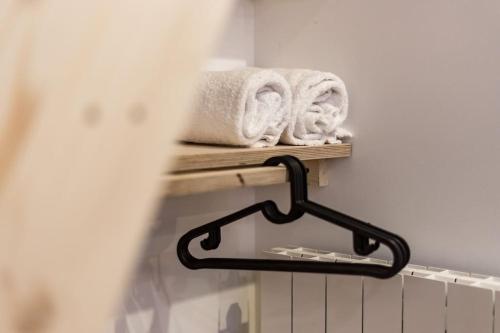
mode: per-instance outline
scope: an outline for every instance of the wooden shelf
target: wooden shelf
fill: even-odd
[[[205,145],[185,144],[179,144],[177,147],[177,161],[172,172],[195,170],[247,166],[260,165],[267,159],[274,156],[285,155],[292,155],[304,161],[309,160],[327,159],[345,157],[349,157],[351,153],[351,144],[336,144],[316,146],[290,146],[282,145],[266,148],[243,148]]]
[[[178,144],[177,148],[177,161],[169,174],[165,175],[162,179],[164,190],[163,194],[167,196],[180,196],[229,189],[270,185],[285,183],[287,179],[287,173],[285,168],[281,166],[273,167],[264,167],[260,165],[269,157],[284,155],[294,155],[303,161],[308,169],[308,183],[313,185],[324,186],[328,184],[326,160],[336,158],[347,157],[351,155],[351,144],[324,145],[307,147],[303,146],[278,146],[267,148],[242,148],[187,144]]]

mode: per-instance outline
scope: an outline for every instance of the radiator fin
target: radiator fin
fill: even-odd
[[[348,276],[296,273],[261,273],[261,333],[289,332],[296,333],[441,333],[500,333],[500,278],[439,268],[413,265],[408,265],[400,274],[393,278],[386,280]],[[266,252],[274,256],[284,256],[294,260],[310,260],[389,264],[390,262],[378,259],[360,257],[300,247],[279,247]]]

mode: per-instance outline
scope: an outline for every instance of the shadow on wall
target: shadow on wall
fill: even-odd
[[[253,273],[247,272],[220,270],[188,270],[178,262],[176,251],[177,241],[181,235],[190,229],[220,217],[251,203],[255,200],[253,191],[243,191],[223,192],[219,195],[203,195],[186,198],[175,198],[164,201],[157,216],[157,220],[143,252],[143,256],[132,281],[115,318],[111,321],[106,333],[192,333],[249,332],[254,312],[255,286]],[[195,241],[192,247],[193,254],[200,257],[213,256],[236,256],[247,257],[255,255],[254,220],[250,218],[223,231],[223,248],[209,253],[200,250]]]
[[[221,333],[249,333],[249,326],[248,322],[243,324],[242,319],[242,311],[238,303],[233,303],[229,308],[226,317],[227,328],[218,332]]]

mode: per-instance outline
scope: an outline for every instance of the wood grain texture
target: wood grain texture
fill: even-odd
[[[171,169],[172,173],[162,177],[161,181],[164,195],[171,196],[179,196],[238,188],[271,185],[285,183],[287,179],[286,169],[282,167],[275,168],[258,166],[270,157],[284,155],[292,155],[302,160],[308,170],[308,185],[323,186],[328,186],[327,159],[338,158],[350,156],[351,150],[351,144],[315,146],[286,146],[282,145],[265,148],[246,148],[215,146],[211,145],[181,144],[176,145],[176,165]]]
[[[286,183],[288,180],[288,175],[285,167],[280,166],[272,167],[250,167],[193,171],[166,175],[161,178],[163,195],[171,197],[188,195],[247,187],[265,186]],[[318,186],[326,186],[328,183],[328,178],[325,171],[326,163],[322,160],[311,160],[304,163],[308,171],[307,177],[309,185]]]
[[[317,186],[322,187],[328,186],[329,182],[328,177],[328,164],[326,159],[320,159],[318,160],[314,160],[304,161],[304,164],[308,170],[308,184]]]
[[[265,148],[244,148],[188,144],[177,144],[177,160],[171,171],[183,171],[218,168],[249,166],[262,164],[268,158],[281,155],[292,155],[297,157],[302,160],[311,160],[347,157],[351,155],[351,144],[337,144],[317,146],[291,146],[281,145]]]
[[[285,167],[255,167],[236,169],[230,169],[203,171],[168,175],[163,177],[162,182],[164,181],[165,195],[172,196],[179,196],[230,189],[248,187],[260,186],[285,183],[287,180],[287,173]]]
[[[132,0],[41,0],[37,1],[10,1],[8,6],[0,5],[7,13],[0,13],[0,22],[10,22],[0,29],[0,139],[14,139],[0,149],[0,333],[89,333],[101,331],[124,287],[149,225],[160,189],[158,178],[169,164],[174,140],[186,118],[186,109],[198,72],[224,23],[233,1],[155,0],[138,3]],[[12,114],[23,110],[24,115]]]

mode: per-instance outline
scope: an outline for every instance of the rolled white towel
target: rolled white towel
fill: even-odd
[[[277,69],[276,71],[284,76],[287,80],[291,87],[292,93],[292,103],[290,123],[281,136],[280,142],[292,145],[320,145],[325,143],[338,143],[340,138],[351,136],[350,132],[339,127],[347,119],[348,111],[348,95],[344,82],[337,76],[331,73],[301,69]]]
[[[181,139],[189,142],[219,144],[254,147],[263,147],[276,145],[283,131],[286,127],[290,119],[291,93],[289,85],[282,76],[273,71],[253,68],[247,68],[239,70],[203,73],[198,89],[191,124]]]

